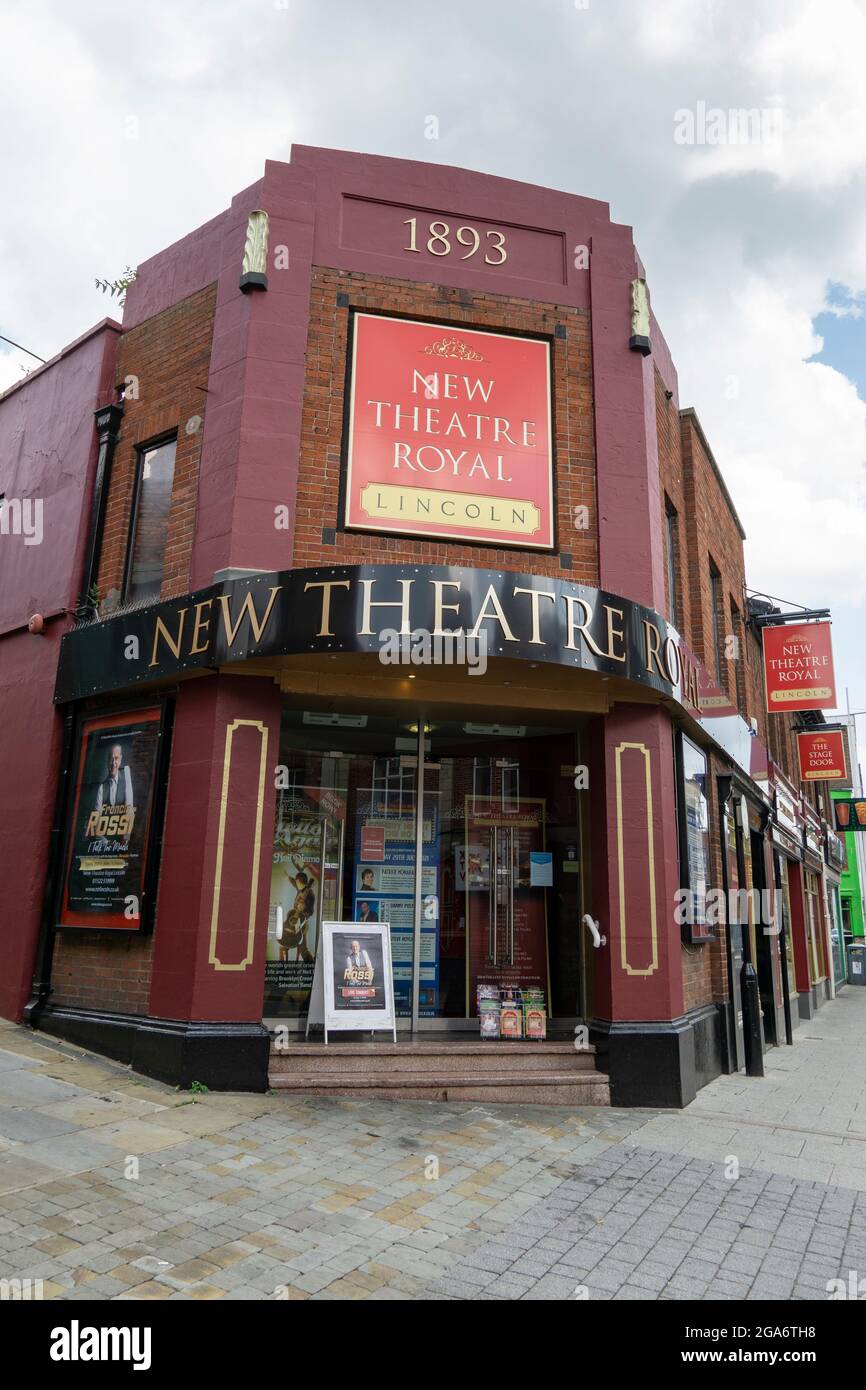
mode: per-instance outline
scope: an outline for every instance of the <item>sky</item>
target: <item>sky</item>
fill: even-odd
[[[293,141],[468,167],[607,201],[614,219],[633,226],[655,309],[679,370],[681,404],[696,408],[746,530],[749,586],[798,605],[832,608],[839,697],[866,711],[866,163],[866,0],[436,0],[367,0],[171,0],[124,7],[98,0],[0,0],[0,189],[0,332],[46,359],[117,306],[96,289],[216,214],[273,159],[288,159]],[[0,342],[0,390],[19,379],[32,359]],[[861,760],[866,752],[866,719],[859,722]]]

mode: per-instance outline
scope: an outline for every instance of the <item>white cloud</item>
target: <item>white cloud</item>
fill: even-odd
[[[856,575],[850,552],[866,553],[866,407],[852,383],[831,367],[807,360],[822,347],[811,321],[823,304],[823,284],[811,269],[801,275],[790,265],[777,275],[749,276],[740,288],[708,309],[706,305],[686,316],[682,327],[701,342],[700,352],[691,352],[680,382],[684,399],[694,402],[747,531],[747,564],[749,583],[797,602],[822,606],[834,596],[866,601],[866,577]]]
[[[758,37],[753,49],[745,57],[748,65],[759,79],[775,87],[790,88],[796,105],[804,112],[812,102],[817,108],[852,114],[854,129],[862,123],[863,108],[861,99],[863,54],[866,43],[866,13],[862,4],[854,0],[808,0],[790,6],[784,19]]]
[[[734,107],[778,112],[776,119],[765,121],[773,136],[748,143],[716,145],[695,153],[688,165],[689,176],[702,178],[754,170],[774,176],[782,183],[825,192],[862,175],[866,144],[866,107],[863,100],[863,58],[866,51],[866,13],[852,0],[811,0],[805,4],[788,6],[788,16],[763,30],[740,54],[740,62],[730,75],[749,99],[730,103]]]

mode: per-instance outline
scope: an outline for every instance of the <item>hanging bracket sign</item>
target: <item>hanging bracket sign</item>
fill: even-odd
[[[847,777],[847,772],[844,741],[844,733],[840,730],[828,730],[817,729],[797,733],[797,742],[801,781],[844,781]]]
[[[834,709],[837,703],[833,662],[830,621],[804,623],[781,623],[762,627],[765,681],[768,711],[772,713],[796,710],[813,710]]]

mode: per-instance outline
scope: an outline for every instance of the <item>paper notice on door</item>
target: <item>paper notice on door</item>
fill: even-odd
[[[553,858],[551,852],[541,851],[530,851],[530,887],[551,887],[553,883]]]

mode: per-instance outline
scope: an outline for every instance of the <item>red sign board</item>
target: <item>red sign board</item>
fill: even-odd
[[[826,780],[845,780],[847,773],[843,731],[819,731],[798,732],[797,739],[801,779],[805,781]]]
[[[763,627],[763,645],[767,706],[768,712],[833,709],[837,704],[831,640],[831,623],[826,621],[811,623],[789,623]]]
[[[385,825],[365,825],[361,827],[360,846],[360,859],[365,862],[385,862]]]
[[[344,524],[355,529],[466,540],[500,546],[552,549],[554,544],[552,484],[551,409],[549,344],[543,340],[358,313],[354,317]]]

